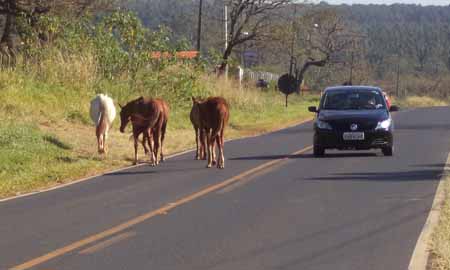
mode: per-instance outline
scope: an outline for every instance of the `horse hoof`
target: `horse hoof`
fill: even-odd
[[[214,167],[217,163],[218,162],[214,160],[213,162],[212,160],[212,164]]]
[[[212,166],[213,165],[209,164],[205,167],[207,168],[211,168]]]

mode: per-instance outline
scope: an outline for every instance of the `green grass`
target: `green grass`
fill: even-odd
[[[0,127],[0,189],[3,194],[15,194],[26,191],[32,190],[41,186],[56,183],[61,180],[70,176],[71,171],[81,168],[85,165],[72,157],[72,146],[53,135],[41,132],[38,127],[30,124],[2,123]]]

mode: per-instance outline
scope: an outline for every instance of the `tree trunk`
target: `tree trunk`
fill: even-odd
[[[6,16],[6,20],[4,30],[0,40],[0,53],[6,56],[9,60],[14,59],[15,56],[17,51],[17,47],[18,45],[17,43],[16,18],[14,14],[7,14]]]
[[[229,43],[223,54],[222,61],[222,62],[220,65],[219,72],[219,76],[225,75],[228,76],[227,72],[228,68],[228,60],[232,52],[234,45],[231,43]]]

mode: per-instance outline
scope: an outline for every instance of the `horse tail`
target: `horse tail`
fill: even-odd
[[[220,111],[218,117],[218,122],[216,128],[215,127],[212,131],[211,138],[216,138],[220,133],[222,129],[223,131],[225,124],[225,120],[222,113]]]
[[[100,102],[102,107],[102,111],[105,115],[108,125],[111,125],[116,115],[116,111],[113,100],[109,97],[107,95],[101,94],[100,93],[100,98],[101,102]]]
[[[96,127],[99,123],[101,115],[101,101],[99,96],[97,95],[93,100],[92,98],[90,109],[90,114],[91,120],[95,123]]]

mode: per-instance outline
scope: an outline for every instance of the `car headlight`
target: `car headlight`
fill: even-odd
[[[391,127],[392,123],[392,121],[389,117],[389,119],[387,119],[383,121],[378,122],[377,127],[376,126],[375,130],[387,130]]]
[[[317,127],[320,129],[332,130],[332,128],[330,124],[326,122],[319,120],[317,120],[316,123]]]

